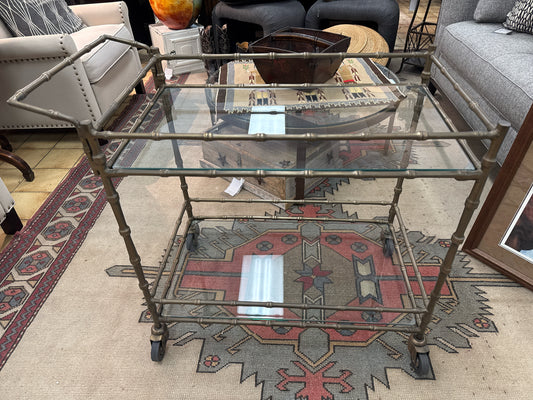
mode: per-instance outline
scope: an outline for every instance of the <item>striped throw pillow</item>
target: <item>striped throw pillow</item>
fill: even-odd
[[[71,33],[78,31],[86,26],[83,22],[68,6],[65,0],[0,0],[0,18],[8,28],[14,36],[30,36],[54,34]]]

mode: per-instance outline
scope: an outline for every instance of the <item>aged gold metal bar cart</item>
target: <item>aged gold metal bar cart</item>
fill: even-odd
[[[151,360],[162,361],[169,333],[167,324],[185,322],[258,326],[405,332],[410,334],[408,346],[414,371],[424,376],[430,368],[426,331],[442,289],[489,174],[508,124],[492,125],[472,101],[468,101],[472,109],[486,125],[487,131],[456,132],[425,86],[429,81],[431,64],[436,65],[464,98],[469,98],[429,51],[418,53],[253,54],[182,56],[160,55],[158,50],[136,42],[104,36],[44,74],[9,99],[11,105],[70,122],[76,127],[87,157],[96,175],[100,176],[153,322],[151,338]],[[203,249],[206,233],[218,223],[241,236],[239,221],[257,221],[256,227],[266,221],[287,224],[296,233],[284,239],[287,246],[298,239],[298,229],[309,221],[332,222],[329,217],[309,217],[287,213],[248,215],[248,207],[274,204],[301,206],[309,205],[328,206],[334,204],[384,210],[385,217],[360,218],[347,216],[335,219],[334,223],[365,230],[370,226],[381,234],[370,240],[382,250],[382,265],[401,278],[400,300],[392,303],[366,298],[356,302],[334,303],[295,301],[294,292],[283,288],[288,280],[284,276],[306,265],[292,265],[298,258],[287,259],[267,252],[246,254],[236,270],[219,270],[216,281],[217,291],[205,286],[201,296],[182,296],[180,290],[195,276],[199,282],[206,266],[196,263],[195,254]],[[29,94],[106,39],[147,50],[151,58],[138,76],[97,122],[79,121],[73,117],[26,103]],[[405,179],[437,178],[472,181],[472,186],[436,281],[428,294],[411,248],[399,205]],[[179,177],[183,199],[175,227],[154,282],[148,283],[112,178],[128,176]],[[353,79],[339,79],[318,84],[266,84],[256,81],[244,83],[235,78],[239,68],[249,74],[253,59],[298,58],[309,59],[338,57],[355,74],[367,73],[372,79],[364,82]],[[390,199],[341,201],[303,198],[293,191],[295,179],[320,179],[330,177],[343,177],[356,180],[394,178],[396,183]],[[219,178],[243,177],[252,187],[262,180],[273,179],[281,183],[281,192],[263,191],[257,199],[195,197],[189,192],[188,177]],[[233,59],[217,84],[166,84],[160,61],[174,59]],[[153,74],[157,91],[128,133],[108,131],[105,126],[133,89],[150,70]],[[421,57],[426,59],[421,85],[400,84],[386,69],[376,68],[369,58]],[[379,148],[370,162],[339,162],[344,146],[371,143]],[[491,145],[480,162],[465,145],[465,139],[490,139]],[[120,144],[113,156],[107,157],[102,151],[97,139],[118,140]],[[423,152],[415,160],[411,147],[420,142],[446,144]],[[132,165],[123,159],[134,148],[140,148],[140,156]],[[202,215],[195,210],[198,204],[212,204],[211,214]],[[153,110],[160,110],[164,116],[154,127]],[[221,216],[218,210],[223,207],[237,212]],[[216,267],[228,268],[222,258]],[[438,122],[428,124],[429,115]],[[254,296],[252,288],[263,295]],[[386,319],[371,318],[378,314]],[[195,313],[186,312],[194,307]]]

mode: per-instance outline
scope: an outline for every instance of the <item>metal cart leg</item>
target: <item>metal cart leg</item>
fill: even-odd
[[[403,188],[404,178],[397,178],[394,194],[389,212],[388,220],[389,224],[393,223],[395,216],[395,207],[398,206],[399,201]],[[417,99],[414,109],[413,117],[410,124],[409,132],[416,132],[424,100],[424,97],[422,93],[418,92]],[[386,256],[392,256],[394,249],[394,245],[392,241],[392,236],[391,232],[384,231],[382,234],[383,246],[384,244],[383,251]],[[412,140],[407,140],[400,164],[400,168],[404,169],[408,168],[411,156],[413,143]],[[389,125],[389,129],[393,128]]]
[[[161,361],[164,355],[166,343],[168,336],[168,329],[165,323],[162,323],[156,305],[153,301],[149,289],[149,285],[145,277],[142,266],[140,257],[133,242],[131,235],[131,229],[127,224],[119,200],[119,195],[114,186],[110,178],[107,174],[103,174],[105,167],[105,155],[101,150],[97,140],[91,136],[91,128],[89,121],[80,125],[77,129],[88,156],[88,160],[95,173],[100,176],[109,203],[117,221],[119,228],[119,232],[125,243],[129,258],[138,280],[140,288],[142,292],[153,321],[152,333],[150,339],[151,343],[152,361]]]
[[[482,174],[475,182],[467,199],[456,230],[451,239],[451,244],[442,263],[436,283],[430,295],[427,310],[422,316],[419,327],[419,331],[411,335],[408,343],[408,347],[411,357],[411,363],[416,373],[424,374],[426,371],[426,363],[429,367],[429,350],[427,346],[425,334],[432,317],[436,304],[440,297],[441,290],[447,278],[451,271],[452,265],[460,245],[464,242],[464,236],[467,226],[470,221],[475,210],[478,206],[483,188],[486,183],[490,171],[496,162],[496,156],[502,142],[509,128],[509,123],[504,124],[499,124],[496,128],[499,134],[496,138],[492,139],[491,144],[481,163],[482,169]]]

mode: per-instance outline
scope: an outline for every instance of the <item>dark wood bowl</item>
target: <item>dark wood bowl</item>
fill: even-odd
[[[320,53],[329,53],[346,52],[350,43],[350,38],[343,35],[318,30],[303,28],[287,28],[277,31],[254,42],[249,47],[249,53],[297,53],[301,52]],[[320,59],[255,59],[254,63],[263,80],[267,83],[322,83],[333,77],[342,62],[341,58],[322,58]]]

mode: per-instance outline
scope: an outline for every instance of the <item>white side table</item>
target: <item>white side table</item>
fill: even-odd
[[[159,48],[161,54],[166,54],[171,53],[179,55],[198,55],[202,53],[199,32],[202,27],[201,25],[193,25],[189,28],[180,30],[171,30],[162,23],[150,24],[149,29],[152,42],[154,46]],[[204,70],[205,68],[203,60],[179,60],[163,61],[163,68],[172,68],[174,75],[190,72]]]

